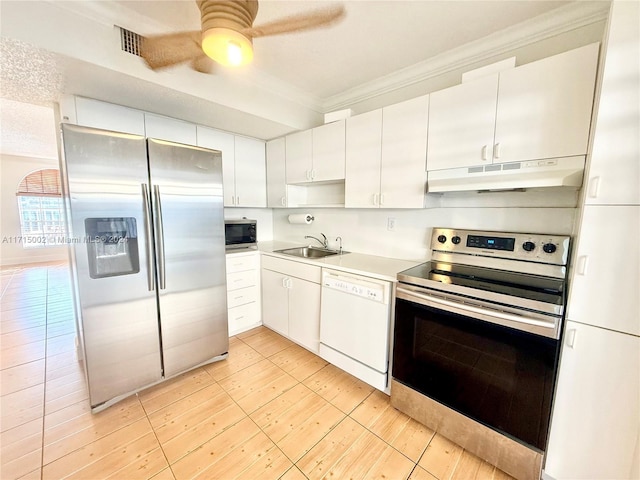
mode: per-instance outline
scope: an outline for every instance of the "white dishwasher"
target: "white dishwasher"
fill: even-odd
[[[389,348],[391,307],[390,303],[391,289],[391,282],[327,269],[323,269],[322,282],[320,335],[320,356],[326,360],[380,390],[388,391]]]

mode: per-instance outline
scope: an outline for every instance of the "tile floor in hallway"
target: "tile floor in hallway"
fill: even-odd
[[[263,326],[231,338],[229,359],[202,367],[135,395],[97,414],[91,415],[82,366],[76,359],[74,326],[67,266],[58,264],[10,268],[1,270],[1,387],[0,479],[152,479],[162,480],[195,478],[244,479],[408,479],[414,480],[475,479],[510,479],[507,475],[392,408],[386,396]]]

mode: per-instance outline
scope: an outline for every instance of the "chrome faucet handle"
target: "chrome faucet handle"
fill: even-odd
[[[336,237],[335,241],[339,241],[339,252],[342,253],[342,248],[343,250],[342,243],[342,238],[343,237],[339,236],[337,237]]]
[[[323,244],[324,248],[328,248],[328,243],[327,238],[321,231],[320,235],[323,237]]]

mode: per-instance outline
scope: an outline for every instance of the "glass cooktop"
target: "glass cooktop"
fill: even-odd
[[[554,278],[489,268],[441,262],[430,261],[399,273],[397,278],[401,282],[423,286],[434,289],[438,289],[446,284],[466,288],[465,294],[481,298],[483,291],[501,294],[559,305],[563,304],[565,285],[565,281]]]

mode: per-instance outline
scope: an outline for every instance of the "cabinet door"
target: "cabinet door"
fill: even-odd
[[[346,122],[346,165],[345,188],[345,208],[368,208],[377,207],[379,202],[382,146],[382,108],[349,118]]]
[[[92,99],[80,97],[71,97],[74,101],[68,103],[75,106],[75,111],[69,112],[69,121],[75,113],[75,120],[71,122],[85,126],[114,131],[135,134],[145,136],[145,129],[144,112],[121,106]]]
[[[197,145],[197,140],[196,125],[186,122],[168,117],[145,113],[145,131],[147,137],[159,139],[190,145]]]
[[[224,206],[235,206],[235,148],[234,135],[207,127],[197,126],[197,145],[202,147],[222,151],[223,171]]]
[[[266,207],[266,175],[265,152],[265,142],[257,139],[239,136],[235,136],[235,172],[236,194],[236,206],[251,207]]]
[[[315,353],[319,352],[320,322],[320,311],[321,285],[296,278],[291,278],[289,293],[289,337],[296,342],[304,346]]]
[[[379,203],[381,208],[424,208],[424,203],[426,180],[427,120],[429,96],[423,96],[383,108],[381,186]]]
[[[429,121],[427,167],[428,171],[472,166],[491,163],[492,148],[494,139],[495,119],[498,85],[498,75],[494,74],[480,79],[431,93],[429,100]]]
[[[262,296],[262,316],[264,325],[286,336],[289,336],[289,331],[288,294],[287,281],[288,277],[278,272],[262,269],[262,276],[261,286]]]
[[[500,73],[496,121],[494,163],[582,155],[586,155],[592,111],[599,44],[592,44]]]
[[[266,147],[266,171],[267,193],[267,207],[273,208],[276,207],[287,207],[286,188],[285,151],[285,138],[279,138],[267,142]]]
[[[640,134],[640,61],[640,2],[615,2],[612,7],[605,55],[601,90],[598,106],[587,188],[586,204],[640,204]]]
[[[640,338],[567,321],[552,416],[549,441],[544,471],[554,479],[640,479],[637,463],[633,468],[634,454],[639,433],[638,414],[640,407],[640,370],[639,366]]]
[[[575,321],[640,336],[640,320],[638,316],[640,309],[640,253],[637,246],[640,235],[640,206],[585,206],[584,209],[577,250],[568,309],[568,318]],[[636,246],[625,250],[621,247],[627,242]],[[610,243],[614,248],[607,248]]]
[[[318,181],[343,180],[345,177],[345,121],[341,120],[314,128],[312,131],[312,181]]]
[[[306,130],[289,135],[285,137],[286,177],[286,184],[306,183],[311,181],[312,159],[312,130]]]

